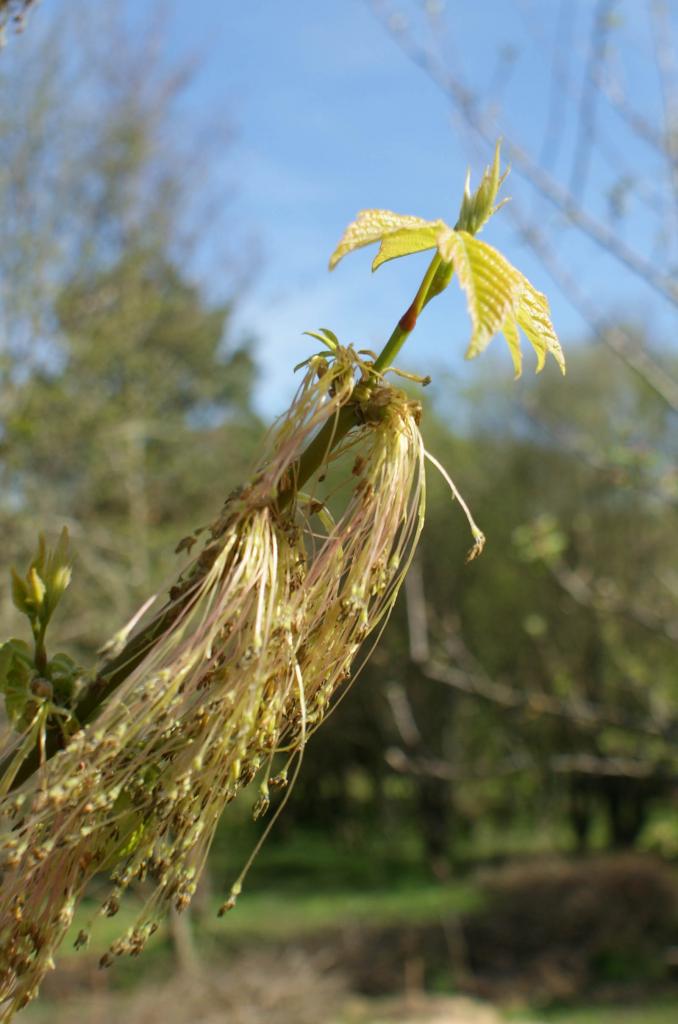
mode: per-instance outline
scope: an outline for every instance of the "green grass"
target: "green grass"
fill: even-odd
[[[666,999],[632,1006],[620,1006],[604,1005],[536,1012],[529,1015],[519,1012],[502,1014],[501,1019],[508,1024],[581,1024],[674,1024],[678,1019],[678,999]],[[402,1000],[382,999],[365,1000],[357,1005],[350,1004],[344,1015],[339,1018],[335,1024],[410,1024],[419,1024],[428,1019],[425,1007],[421,1002],[415,1016],[408,1016]],[[429,1012],[431,1020],[440,1021],[442,1015],[437,1003],[431,1000]]]
[[[537,1012],[531,1015],[511,1015],[508,1019],[518,1024],[531,1024],[535,1022],[542,1024],[674,1024],[678,1019],[678,997],[637,1005],[593,1006],[570,1008],[562,1008]]]
[[[368,923],[373,927],[407,922],[419,924],[438,920],[442,916],[469,911],[480,904],[480,895],[473,885],[466,883],[437,884],[424,882],[376,891],[356,892],[339,891],[280,894],[260,892],[246,893],[232,912],[210,929],[211,934],[238,935],[249,938],[292,938],[313,932],[340,927],[353,923]]]
[[[214,903],[213,911],[196,935],[198,943],[207,941],[213,950],[219,946],[230,949],[260,941],[291,941],[311,934],[363,923],[378,927],[402,923],[419,924],[438,921],[442,917],[465,912],[480,905],[481,899],[478,889],[466,881],[444,884],[421,882],[401,883],[377,891],[321,890],[309,885],[306,890],[274,891],[247,889],[240,898],[236,907],[221,919],[216,916],[218,902]],[[141,904],[129,897],[114,918],[95,917],[91,932],[90,955],[101,955],[112,941],[132,924]],[[97,904],[89,903],[80,908],[58,958],[62,962],[84,956],[72,948],[79,930],[87,925],[97,910]],[[151,940],[146,954],[159,953],[167,944],[167,928],[163,925]]]

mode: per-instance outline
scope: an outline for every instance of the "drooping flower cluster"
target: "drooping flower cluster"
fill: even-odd
[[[456,227],[381,210],[363,210],[345,232],[329,263],[334,267],[347,253],[379,241],[380,249],[373,266],[417,251],[436,250],[419,290],[376,362],[368,364],[327,330],[315,334],[331,352],[311,358],[295,401],[270,436],[268,450],[246,487],[230,497],[197,556],[178,581],[163,612],[109,663],[74,709],[88,725],[80,729],[68,697],[78,682],[74,664],[59,654],[47,663],[43,633],[60,586],[66,586],[61,555],[34,561],[25,580],[15,578],[15,600],[28,616],[36,639],[34,656],[21,640],[2,645],[0,675],[11,720],[24,733],[8,745],[0,789],[0,1024],[35,994],[91,877],[107,871],[113,883],[102,912],[115,915],[121,896],[133,881],[145,882],[148,898],[135,925],[112,946],[104,962],[121,953],[140,953],[168,903],[182,910],[191,900],[221,812],[246,784],[260,779],[256,816],[268,809],[269,787],[297,768],[309,733],[321,722],[338,690],[350,679],[361,643],[383,622],[392,607],[424,520],[424,449],[418,427],[419,405],[382,378],[427,302],[445,288],[455,273],[466,294],[473,330],[467,356],[475,356],[501,331],[509,344],[517,376],[521,371],[520,329],[536,351],[539,370],[550,352],[564,373],[564,360],[545,297],[499,253],[473,237],[496,209],[501,176],[498,149],[474,195],[467,186]],[[342,512],[333,521],[318,488],[329,471]],[[475,542],[470,558],[480,551],[484,538],[463,503]],[[50,754],[56,720],[66,747],[50,759]],[[336,463],[346,468],[343,491],[335,486]],[[287,766],[273,779],[274,759],[282,757]],[[240,889],[242,874],[223,909],[232,905]]]
[[[267,452],[246,487],[230,497],[201,550],[171,593],[178,610],[170,629],[159,638],[91,724],[82,729],[22,787],[0,802],[3,830],[0,842],[0,1020],[6,1021],[35,994],[91,877],[107,871],[113,884],[101,911],[112,916],[131,882],[145,879],[149,897],[134,927],[113,944],[104,962],[121,953],[139,953],[169,903],[183,910],[192,899],[222,808],[256,777],[260,781],[256,815],[267,810],[274,760],[281,752],[289,767],[298,761],[309,733],[321,722],[334,695],[349,680],[359,647],[392,608],[424,519],[424,450],[418,427],[419,405],[370,371],[354,351],[337,345],[329,357],[313,357],[291,409],[272,432]],[[344,508],[335,522],[319,496],[320,476],[307,495],[299,492],[295,476],[301,451],[351,407],[354,429],[322,459],[321,473],[344,473]],[[240,888],[237,881],[224,908],[232,904]]]

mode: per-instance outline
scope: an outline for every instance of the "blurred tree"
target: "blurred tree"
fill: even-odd
[[[464,408],[467,424],[463,436],[452,439],[441,424],[427,425],[431,444],[470,495],[491,543],[480,562],[462,570],[463,540],[451,536],[448,511],[431,502],[421,555],[423,589],[414,602],[425,608],[429,651],[417,656],[403,608],[388,629],[385,649],[367,673],[381,738],[399,734],[391,762],[409,773],[411,801],[435,779],[450,786],[419,826],[431,856],[442,832],[460,832],[464,823],[517,820],[519,808],[532,804],[528,819],[547,807],[567,816],[579,844],[585,845],[603,808],[611,844],[626,845],[638,839],[652,803],[675,785],[675,681],[678,575],[672,541],[676,510],[675,414],[678,410],[678,372],[667,341],[675,308],[676,131],[677,103],[675,12],[662,0],[640,4],[603,0],[584,11],[564,0],[555,6],[515,3],[508,44],[481,68],[466,74],[455,43],[477,29],[474,10],[396,0],[374,0],[373,6],[396,42],[449,99],[465,148],[485,148],[501,133],[513,168],[510,213],[519,241],[528,247],[582,321],[599,348],[570,360],[569,382],[559,391],[545,381],[525,389],[522,409],[486,381]],[[605,277],[623,281],[627,300],[643,308],[640,326],[611,307]],[[543,101],[526,108],[520,62],[529,62],[533,77],[543,67]],[[432,678],[446,684],[446,695],[426,688]],[[338,711],[336,729],[352,712],[348,707]]]
[[[14,501],[35,511],[43,522],[67,521],[76,536],[81,581],[71,597],[80,607],[69,616],[73,631],[70,641],[104,640],[113,623],[122,621],[168,571],[168,556],[182,533],[213,515],[227,491],[241,476],[259,428],[247,408],[253,371],[250,357],[240,348],[225,354],[222,347],[229,307],[206,307],[196,288],[185,281],[161,253],[138,250],[127,252],[113,269],[88,279],[85,273],[62,291],[54,309],[61,332],[56,370],[37,370],[15,389],[14,410],[4,423],[7,448],[5,467]]]
[[[675,444],[670,411],[645,384],[601,351],[577,352],[570,362],[574,385],[566,400],[569,431],[561,433],[562,401],[546,377],[528,389],[523,411],[502,402],[495,388],[473,398],[481,422],[485,403],[496,417],[503,404],[506,416],[500,440],[488,433],[473,440],[487,478],[476,483],[475,500],[491,542],[484,557],[466,570],[462,587],[455,559],[441,559],[446,529],[438,504],[433,501],[423,552],[432,654],[418,670],[454,689],[462,700],[457,706],[452,758],[438,750],[438,777],[467,783],[465,801],[484,791],[514,801],[517,775],[532,774],[552,796],[555,786],[581,844],[586,841],[596,809],[605,809],[610,843],[625,846],[637,840],[652,800],[666,795],[676,776],[676,639],[678,632],[674,587],[678,566],[671,540],[677,526],[673,484],[661,471]],[[572,436],[595,438],[586,450],[577,450]]]
[[[69,594],[68,614],[57,621],[52,643],[70,647],[84,664],[154,590],[163,591],[168,577],[177,576],[169,555],[183,534],[212,519],[230,490],[245,474],[261,428],[249,405],[255,369],[250,346],[235,344],[230,336],[236,274],[218,298],[209,298],[192,282],[190,270],[208,244],[213,259],[219,251],[224,199],[209,188],[210,153],[228,140],[220,126],[199,142],[200,125],[187,128],[177,109],[192,78],[192,68],[166,62],[158,21],[132,28],[117,3],[79,4],[77,15],[69,24],[46,11],[26,38],[0,61],[0,208],[4,241],[0,253],[0,482],[0,521],[6,540],[0,560],[0,575],[6,576],[9,560],[21,564],[33,548],[37,530],[56,531],[66,522],[74,540],[77,584]],[[179,961],[191,958],[189,926],[173,917],[172,928]],[[15,613],[6,587],[1,589],[0,606],[10,633]]]
[[[675,445],[671,411],[641,379],[631,376],[605,349],[579,350],[570,357],[571,389],[560,389],[546,376],[524,386],[522,406],[490,378],[456,401],[456,420],[470,425],[456,437],[430,409],[423,424],[428,447],[451,471],[472,503],[490,540],[482,558],[466,566],[467,535],[460,511],[450,506],[449,490],[433,471],[430,475],[427,521],[414,573],[382,641],[355,690],[325,727],[321,745],[312,742],[291,811],[308,824],[333,825],[320,817],[308,790],[319,785],[342,808],[341,834],[373,831],[375,818],[402,838],[414,832],[434,873],[443,874],[451,858],[481,851],[490,832],[495,849],[535,834],[538,821],[546,825],[544,841],[570,841],[582,847],[595,840],[622,847],[636,843],[653,807],[667,808],[676,777],[676,637],[678,633],[674,588],[678,573],[673,536],[678,525],[674,477],[664,471]],[[386,769],[387,762],[400,774],[399,784]],[[566,407],[569,430],[561,430]]]
[[[82,5],[77,51],[73,51],[69,25],[45,18],[2,62],[0,99],[0,200],[5,236],[0,258],[0,312],[4,341],[0,362],[0,479],[0,517],[7,540],[4,557],[19,562],[32,547],[37,529],[57,530],[65,521],[74,535],[79,585],[73,589],[68,623],[55,640],[90,649],[108,638],[172,570],[166,559],[183,532],[212,517],[247,465],[259,429],[249,405],[254,369],[251,354],[228,339],[232,305],[228,297],[208,300],[191,280],[190,268],[212,238],[203,230],[208,218],[217,228],[223,210],[209,188],[209,151],[195,144],[190,154],[178,140],[184,135],[177,107],[191,79],[191,69],[169,64],[160,54],[158,25],[131,29],[114,4],[100,4],[95,12]],[[3,590],[4,612],[13,615]]]

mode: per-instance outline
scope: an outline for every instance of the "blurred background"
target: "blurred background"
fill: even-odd
[[[267,427],[296,389],[292,366],[315,348],[300,332],[328,325],[345,342],[380,348],[417,287],[424,265],[416,258],[387,265],[371,280],[368,254],[358,254],[328,277],[326,262],[348,220],[370,205],[454,222],[468,165],[476,182],[499,136],[511,173],[504,191],[513,198],[485,234],[547,294],[569,362],[564,381],[552,366],[514,382],[500,341],[479,363],[463,363],[469,324],[462,299],[451,290],[427,309],[402,366],[430,376],[423,433],[429,450],[448,468],[489,540],[482,559],[465,564],[469,540],[463,516],[434,472],[423,542],[390,624],[358,681],[309,744],[295,792],[257,859],[235,913],[218,920],[215,913],[261,833],[245,801],[225,815],[191,917],[172,918],[144,957],[100,972],[97,959],[120,921],[101,921],[96,945],[75,954],[69,942],[26,1019],[145,1022],[496,1024],[508,1020],[597,1024],[667,1024],[678,1017],[676,740],[678,736],[678,349],[674,338],[678,297],[678,12],[670,0],[402,0],[201,2],[41,0],[18,35],[10,24],[0,62],[0,506],[2,572],[28,561],[39,529],[55,536],[66,523],[75,548],[75,578],[51,638],[86,664],[144,600],[174,578],[176,541],[212,516],[248,468]],[[19,632],[7,585],[0,595],[2,636]]]

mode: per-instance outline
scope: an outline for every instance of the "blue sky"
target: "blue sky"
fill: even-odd
[[[200,89],[200,103],[222,103],[236,126],[235,179],[237,216],[258,239],[263,261],[261,277],[242,305],[238,321],[258,336],[263,367],[259,401],[264,407],[281,405],[294,384],[286,368],[303,358],[314,344],[301,331],[328,325],[344,340],[379,346],[412,296],[426,258],[387,267],[372,279],[369,254],[359,254],[329,275],[326,262],[347,223],[361,207],[378,206],[434,217],[455,218],[467,160],[450,130],[446,100],[400,53],[362,0],[318,4],[302,0],[286,4],[263,0],[245,5],[208,3],[201,4],[211,31]],[[424,365],[435,353],[441,337],[430,318],[407,362]],[[461,305],[444,319],[444,344],[450,350],[463,343]],[[176,40],[188,41],[196,15],[177,7]]]
[[[261,375],[256,402],[267,415],[280,409],[295,388],[290,367],[308,354],[314,343],[302,336],[303,330],[329,326],[344,340],[379,348],[412,296],[428,259],[424,256],[388,264],[372,277],[370,251],[350,256],[331,276],[326,261],[347,223],[360,208],[377,206],[455,222],[467,165],[476,181],[490,154],[465,134],[447,96],[402,52],[367,0],[192,0],[137,0],[129,6],[132,18],[163,11],[168,63],[198,55],[199,71],[187,97],[184,118],[233,124],[236,136],[220,169],[224,189],[235,189],[227,220],[212,225],[213,235],[232,231],[246,268],[250,266],[253,239],[260,259],[237,311],[238,328],[256,335]],[[501,108],[489,101],[481,107],[494,135],[517,139],[567,185],[582,136],[578,129],[596,4],[591,0],[421,0],[391,4],[407,34],[422,41],[477,94],[501,95]],[[570,271],[578,275],[598,315],[651,319],[658,345],[673,331],[674,310],[592,244],[580,241],[543,201],[534,199],[515,169],[505,188],[520,210],[552,240]],[[581,192],[585,207],[598,219],[607,216],[606,192],[627,178],[628,213],[614,228],[624,240],[650,254],[662,225],[650,225],[642,203],[660,186],[661,160],[600,101],[593,115],[603,146],[592,156]],[[470,382],[478,368],[462,360],[469,329],[462,297],[452,288],[428,308],[402,361],[408,368]],[[618,0],[612,34],[612,68],[629,89],[634,105],[652,123],[661,117],[662,103],[652,57],[653,42],[644,0]],[[484,238],[500,247],[551,299],[554,321],[564,342],[585,332],[584,322],[517,235],[511,214],[504,210],[487,228]],[[218,290],[223,271],[208,237],[200,272],[207,290]],[[432,30],[421,10],[439,13]],[[495,356],[510,376],[508,354]],[[669,233],[660,257],[668,260]]]

